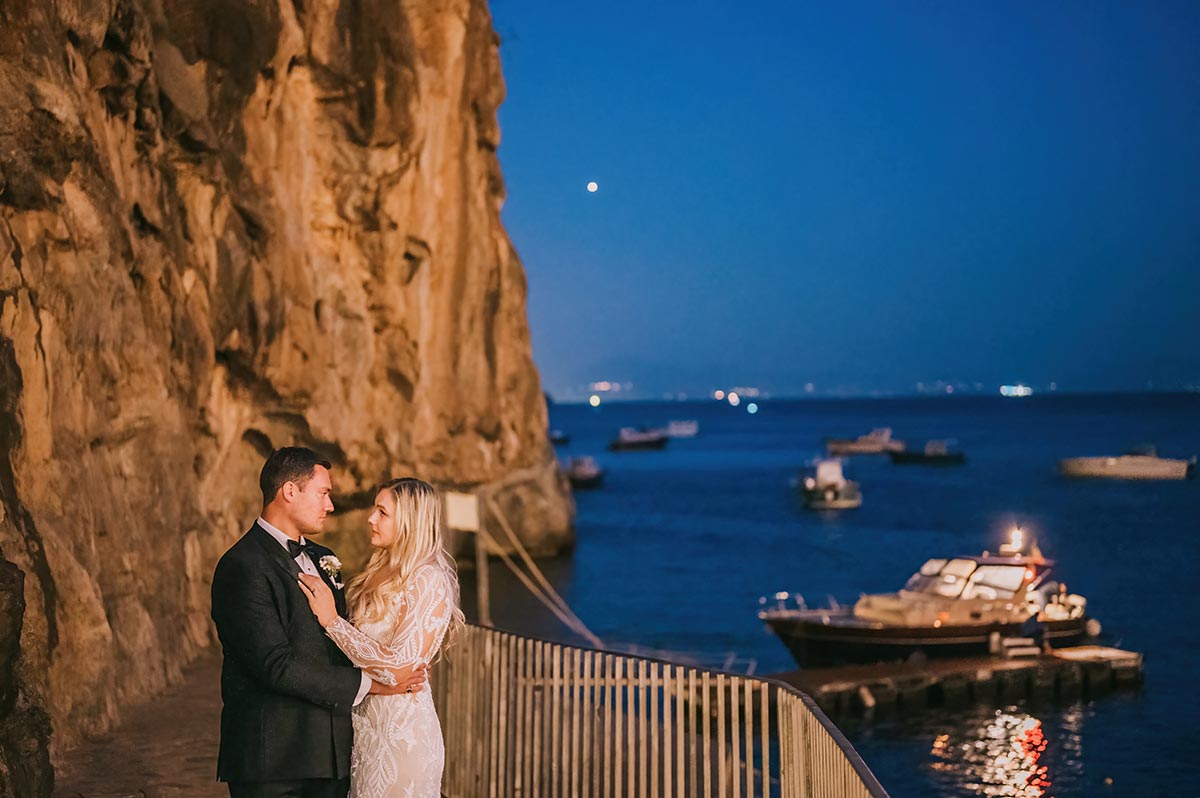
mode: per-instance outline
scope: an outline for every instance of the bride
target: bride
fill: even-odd
[[[373,554],[365,569],[348,587],[349,609],[353,624],[338,615],[333,594],[321,578],[301,574],[301,585],[312,609],[327,634],[354,664],[385,685],[395,683],[387,668],[428,664],[464,621],[458,605],[458,583],[452,560],[444,549],[441,497],[432,486],[416,478],[390,480],[379,490],[368,523]],[[429,685],[424,682],[413,694],[369,695],[354,710],[350,798],[439,798],[444,761],[443,740]]]

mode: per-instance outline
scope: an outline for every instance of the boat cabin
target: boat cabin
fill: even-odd
[[[904,590],[913,593],[920,593],[951,599],[1022,599],[1028,591],[1044,578],[1051,563],[1043,559],[1026,556],[1010,557],[979,556],[979,557],[936,558],[928,560],[906,583]]]

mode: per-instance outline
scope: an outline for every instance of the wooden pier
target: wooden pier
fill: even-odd
[[[1022,658],[983,657],[964,659],[930,660],[920,663],[899,663],[849,666],[794,671],[770,676],[808,694],[824,711],[834,716],[879,710],[961,706],[971,703],[1005,704],[1027,700],[1070,700],[1099,696],[1119,689],[1138,688],[1143,680],[1142,654],[1098,646],[1082,646],[1055,650],[1052,654]]]

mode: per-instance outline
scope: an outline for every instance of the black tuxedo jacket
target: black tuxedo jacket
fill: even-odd
[[[220,781],[249,782],[348,777],[352,742],[351,709],[361,685],[361,673],[324,634],[296,580],[300,569],[284,547],[257,523],[224,554],[216,567],[212,587],[212,614],[223,650],[221,736],[217,776]],[[322,573],[337,599],[339,614],[345,615],[345,595]],[[330,550],[319,547],[313,564]]]

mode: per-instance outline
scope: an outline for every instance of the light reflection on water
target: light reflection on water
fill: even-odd
[[[956,729],[938,734],[934,739],[929,753],[933,760],[930,766],[937,780],[947,787],[956,786],[967,794],[985,796],[1010,796],[1018,798],[1053,798],[1052,788],[1059,769],[1078,769],[1081,741],[1080,728],[1083,714],[1076,708],[1062,714],[1058,728],[1048,732],[1041,720],[1014,707],[996,711],[981,722],[964,724]]]

